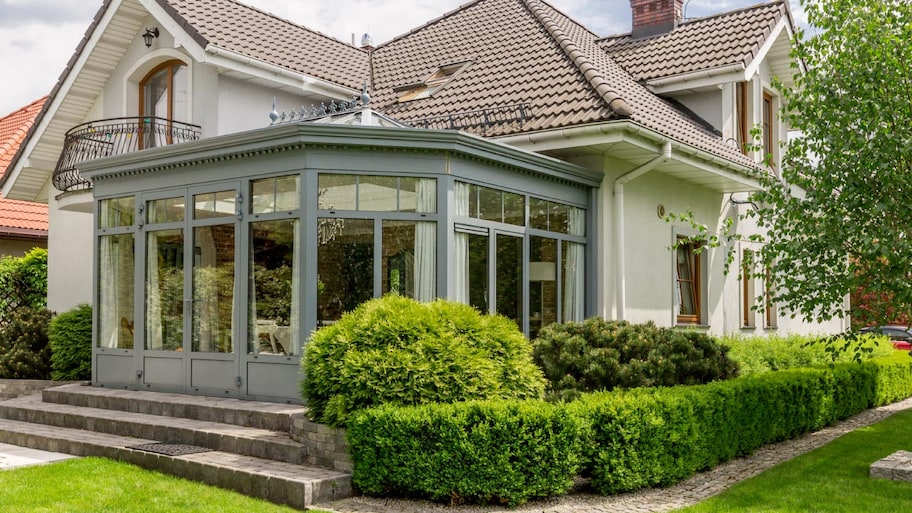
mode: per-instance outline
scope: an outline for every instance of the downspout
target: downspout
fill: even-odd
[[[668,161],[671,157],[672,151],[671,141],[666,141],[662,150],[662,154],[616,178],[614,182],[614,191],[616,266],[616,289],[617,297],[616,320],[625,320],[626,288],[625,275],[626,271],[624,246],[623,242],[625,238],[624,225],[624,185],[654,169],[658,165]]]

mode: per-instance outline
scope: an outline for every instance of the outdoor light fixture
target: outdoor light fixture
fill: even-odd
[[[153,38],[158,38],[160,34],[158,27],[152,28],[147,28],[145,32],[142,36],[144,40],[146,47],[149,48],[151,47]]]

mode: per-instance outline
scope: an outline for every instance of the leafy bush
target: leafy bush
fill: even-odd
[[[847,337],[830,337],[803,335],[792,335],[784,336],[776,335],[749,337],[738,335],[728,335],[722,338],[722,343],[730,348],[729,356],[738,363],[742,375],[836,363],[844,363],[862,359],[871,359],[890,355],[895,352],[887,338],[882,336],[866,335]]]
[[[577,397],[582,392],[627,388],[706,383],[715,380],[733,378],[738,372],[736,363],[727,356],[728,348],[717,343],[712,337],[698,332],[656,327],[653,323],[631,324],[625,321],[611,321],[600,318],[591,318],[581,323],[553,324],[545,328],[534,342],[534,358],[551,384],[549,392],[553,397],[567,400]]]
[[[314,421],[343,427],[352,411],[383,404],[412,405],[437,402],[442,403],[480,399],[540,398],[544,389],[544,379],[532,360],[530,344],[512,321],[500,316],[483,316],[470,306],[442,300],[424,304],[401,296],[389,295],[363,304],[332,325],[316,331],[309,342],[302,362],[304,374],[300,389]]]
[[[563,494],[569,489],[579,468],[581,422],[561,407],[538,401],[493,401],[404,407],[384,406],[355,413],[347,431],[354,462],[353,483],[366,494],[417,497],[453,503],[474,502],[516,505],[533,498]]]
[[[748,454],[765,444],[792,438],[823,427],[862,411],[912,395],[912,359],[903,353],[865,362],[763,373],[699,386],[626,390],[587,394],[568,406],[571,412],[586,421],[583,462],[594,488],[603,495],[625,492],[645,487],[670,484],[725,461]]]
[[[0,312],[3,312],[3,320],[9,318],[9,313],[21,307],[36,308],[42,308],[46,307],[47,289],[47,250],[36,247],[21,257],[3,256],[0,260]]]
[[[86,380],[91,378],[92,338],[92,307],[87,304],[82,304],[55,317],[51,320],[48,332],[51,351],[51,363],[52,371],[51,376],[53,380]]]
[[[7,313],[6,324],[0,327],[0,378],[19,379],[48,379],[50,375],[50,362],[51,350],[48,338],[48,326],[52,315],[50,310],[24,307]]]

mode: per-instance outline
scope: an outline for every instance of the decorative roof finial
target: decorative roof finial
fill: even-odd
[[[361,103],[362,101],[363,106],[367,106],[371,99],[370,95],[368,93],[368,87],[366,81],[362,84],[362,91],[360,97]]]
[[[279,116],[276,109],[276,99],[274,96],[272,104],[272,110],[269,114],[269,116],[271,120],[271,124],[275,124],[278,120]]]

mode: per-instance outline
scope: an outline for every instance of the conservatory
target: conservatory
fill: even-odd
[[[593,313],[593,291],[585,289],[592,267],[594,197],[601,176],[577,166],[456,131],[299,122],[169,146],[83,163],[79,171],[94,183],[95,207],[96,315],[93,356],[93,385],[278,401],[297,402],[300,359],[310,333],[333,323],[364,300],[392,293],[427,301],[443,297],[511,318],[530,337],[551,322],[579,320]]]

